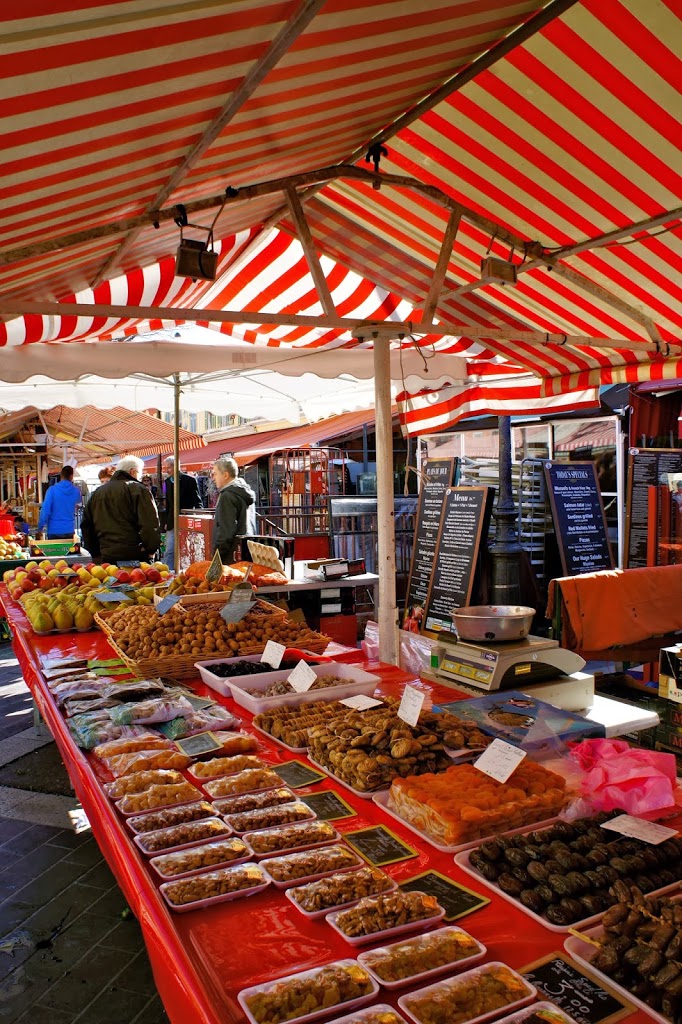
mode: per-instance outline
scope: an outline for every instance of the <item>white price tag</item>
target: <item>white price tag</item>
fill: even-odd
[[[268,639],[265,648],[261,657],[261,662],[270,665],[275,669],[279,668],[287,646]]]
[[[305,692],[309,690],[317,678],[317,675],[311,666],[304,661],[300,661],[287,678],[288,681],[296,692]]]
[[[400,705],[397,713],[398,717],[412,727],[416,727],[418,723],[419,718],[425,698],[425,693],[407,684],[404,689]]]
[[[623,814],[602,824],[602,828],[613,831],[628,837],[634,838],[652,845],[657,845],[678,834],[677,830],[670,828],[629,815]]]
[[[181,600],[181,595],[173,594],[168,594],[156,605],[156,610],[159,615],[163,615],[173,607],[177,602]]]
[[[383,702],[369,696],[361,694],[359,694],[340,700],[339,703],[353,709],[362,711],[373,707],[380,706]]]
[[[479,758],[474,762],[474,766],[490,777],[501,783],[506,782],[511,776],[520,763],[526,756],[526,752],[515,746],[499,739],[494,739]]]

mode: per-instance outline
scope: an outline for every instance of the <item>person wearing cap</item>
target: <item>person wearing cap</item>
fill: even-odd
[[[165,478],[164,487],[166,510],[166,521],[167,527],[164,560],[171,570],[174,570],[174,482],[175,460],[173,456],[169,456],[165,461],[166,469],[169,475]],[[179,509],[194,509],[203,508],[203,503],[196,478],[179,470]]]
[[[133,456],[126,456],[119,461],[111,479],[95,490],[85,507],[81,524],[82,542],[95,561],[114,563],[121,561],[150,561],[159,547],[160,533],[158,513],[150,492],[140,481],[144,465],[143,460]]]

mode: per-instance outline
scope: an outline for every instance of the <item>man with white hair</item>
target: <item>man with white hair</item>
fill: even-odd
[[[106,485],[96,489],[85,507],[81,524],[82,542],[95,561],[108,562],[150,560],[159,548],[160,530],[158,512],[150,491],[139,481],[144,469],[143,460],[133,456],[126,456],[120,460],[110,481]]]

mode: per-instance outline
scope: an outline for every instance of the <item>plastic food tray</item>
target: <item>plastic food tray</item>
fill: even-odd
[[[284,706],[295,706],[317,700],[341,700],[348,697],[360,694],[372,696],[380,681],[379,677],[365,672],[354,665],[332,661],[316,666],[311,666],[312,670],[317,676],[332,675],[347,680],[347,683],[321,689],[309,690],[301,693],[296,692],[268,697],[260,697],[247,693],[246,689],[257,689],[263,692],[272,682],[286,681],[292,670],[280,670],[255,676],[242,676],[230,679],[230,686],[235,702],[255,714],[274,708]]]
[[[297,888],[309,883],[325,878],[354,871],[361,867],[363,863],[357,855],[349,848],[343,847],[356,858],[355,863],[349,864],[345,867],[339,867],[325,871],[284,881],[276,880],[267,869],[270,861],[292,857],[299,853],[304,853],[304,850],[297,850],[289,854],[283,853],[279,857],[275,856],[269,857],[262,865],[271,879],[274,886],[283,890],[287,890],[286,895],[290,889]],[[315,916],[323,916],[334,908],[327,908],[323,911],[317,912]],[[320,853],[324,852],[326,848],[320,848]],[[329,848],[333,848],[331,843]]]
[[[192,797],[182,801],[173,802],[165,804],[160,804],[152,808],[148,808],[149,812],[165,809],[169,807],[180,807],[191,803],[195,803],[204,799],[203,794],[197,789]],[[142,810],[126,811],[121,808],[121,800],[117,800],[114,804],[118,811],[124,818],[137,817],[146,812]]]
[[[339,1018],[335,1018],[328,1024],[377,1024],[383,1014],[391,1014],[394,1019],[391,1024],[408,1024],[397,1010],[387,1004],[376,1004],[366,1009],[362,1009],[354,1013],[349,1014]]]
[[[194,902],[181,905],[174,904],[167,895],[167,887],[175,884],[176,880],[163,883],[159,888],[167,904],[174,912],[182,913],[208,906],[254,895],[268,887],[270,882],[264,873],[259,871],[262,881],[252,887],[198,900]],[[220,874],[243,869],[244,864],[223,869],[219,872],[215,869],[211,872],[204,872],[195,877],[207,878],[212,874]],[[257,868],[257,864],[252,866]]]
[[[235,866],[251,859],[253,855],[249,846],[237,837],[225,836],[211,841],[194,843],[186,849],[198,849],[226,842],[241,842],[244,848],[243,855],[237,858],[228,859],[206,866],[193,868],[187,871],[177,874],[168,874],[161,871],[160,860],[165,857],[172,857],[176,854],[184,852],[185,848],[156,854],[149,862],[162,881],[171,881],[178,880],[195,875],[218,870],[224,867]]]
[[[239,814],[229,815],[221,815],[234,833],[241,836],[248,832],[257,831],[264,829],[275,828],[286,825],[315,820],[317,819],[317,814],[302,801],[299,800],[294,796],[291,803],[297,805],[306,812],[304,816],[298,818],[294,821],[286,822],[281,822],[270,825],[258,825],[257,823],[245,829],[239,829],[235,827],[234,819],[240,816]],[[258,811],[262,810],[275,812],[280,808],[285,808],[290,806],[290,804],[280,804],[267,808],[257,809]],[[245,814],[252,814],[256,812],[241,812]]]
[[[156,811],[146,811],[126,819],[125,823],[129,830],[135,835],[142,835],[147,834],[152,831],[158,831],[158,829],[140,829],[138,826],[138,821],[156,813]],[[197,821],[219,816],[219,812],[208,801],[203,800],[196,801],[191,804],[177,805],[180,809],[185,808],[189,808],[203,804],[208,808],[210,807],[210,813],[208,810],[199,818],[190,818],[185,821],[179,821],[174,824],[182,824],[193,820]],[[173,827],[171,826],[161,826],[164,827]]]
[[[244,796],[258,796],[268,794],[272,794],[274,790],[265,790],[254,793],[238,794],[233,796],[214,798],[213,805],[219,815],[224,816],[243,812],[234,810],[234,805],[237,800]],[[286,802],[295,801],[297,798],[296,794],[286,786],[282,785],[281,787],[276,787],[278,791],[286,792],[288,795],[288,799],[279,802]],[[276,806],[276,803],[270,804],[269,803],[262,806]]]
[[[411,993],[401,996],[398,1000],[399,1007],[410,1018],[418,1024],[422,1024],[422,1020],[410,1011],[410,1001],[430,993],[447,992],[452,985],[457,985],[465,981],[473,981],[482,976],[492,968],[505,968],[527,988],[527,995],[504,1006],[471,1019],[465,1024],[478,1024],[499,1017],[510,1010],[519,1008],[531,1002],[537,994],[536,989],[520,975],[505,964],[495,961],[477,967],[449,979],[418,989]]]
[[[201,838],[190,839],[186,842],[162,849],[150,850],[146,849],[144,842],[147,837],[153,837],[168,831],[168,829],[160,829],[140,835],[135,835],[133,840],[135,844],[145,857],[151,858],[172,852],[177,852],[193,846],[215,841],[220,838],[225,838],[233,834],[222,818],[213,818],[201,819],[202,824],[208,821],[213,822],[219,822],[222,827],[218,829],[212,835]]]
[[[391,928],[378,931],[367,935],[355,936],[347,936],[337,924],[338,916],[350,908],[327,913],[325,918],[327,922],[345,941],[354,946],[365,945],[405,934],[428,930],[438,924],[443,918],[446,912],[444,908],[439,905],[439,913],[431,917],[424,918]]]
[[[237,774],[242,771],[250,769],[244,767],[229,769],[222,771],[215,775],[201,775],[196,773],[196,766],[193,765],[187,768],[187,772],[197,784],[201,785],[218,779]],[[233,757],[238,758],[250,757],[260,762],[252,766],[254,768],[270,768],[274,766],[265,762],[254,752],[250,752],[245,754],[230,755],[224,758],[217,754],[214,756],[223,760],[228,760]]]
[[[257,654],[231,658],[220,658],[196,662],[195,666],[199,671],[202,681],[208,686],[223,695],[228,697],[232,696],[231,681],[235,679],[247,679],[262,678],[261,674],[250,676],[219,676],[211,671],[211,665],[223,665],[245,661],[253,663],[262,661],[262,654]],[[273,669],[264,674],[271,676],[276,674]]]
[[[260,853],[254,850],[254,856],[259,860],[271,857],[284,855],[287,853],[302,852],[305,850],[333,844],[341,841],[341,835],[331,826],[333,833],[318,841],[299,846],[291,846],[286,848],[264,853]],[[296,823],[289,825],[283,825],[278,828],[257,830],[243,834],[243,838],[252,845],[253,836],[257,836],[264,832],[276,831],[287,828],[296,828]],[[303,825],[308,825],[311,823],[300,823]],[[321,824],[329,824],[327,823],[321,822]]]
[[[346,871],[354,871],[367,866],[364,862],[360,862],[357,866],[346,869],[338,869],[323,876],[297,879],[296,883],[287,888],[285,895],[299,912],[309,920],[315,920],[325,917],[329,914],[334,912],[348,909],[365,897],[358,897],[347,902],[311,912],[304,910],[296,901],[293,896],[294,889],[299,888],[320,878],[342,873]],[[390,884],[381,894],[393,892],[398,888],[398,883],[389,876],[385,876],[389,879]]]
[[[544,1011],[549,1011],[556,1018],[566,1024],[577,1024],[572,1018],[556,1005],[548,1001],[541,1001],[500,1019],[496,1024],[522,1024],[530,1015]],[[649,1008],[648,1013],[655,1016]],[[671,1024],[668,1020],[667,1024]]]
[[[440,974],[462,970],[464,967],[469,968],[484,958],[488,949],[467,932],[456,926],[447,926],[409,939],[370,951],[362,952],[358,955],[358,960],[379,984],[388,990],[396,989],[417,983],[429,980]],[[389,952],[396,947],[406,945],[423,946],[428,950],[429,943],[447,934],[462,935],[475,942],[478,948],[477,952],[458,960],[392,981],[384,980],[374,970],[368,961],[378,952]]]
[[[308,759],[312,765],[329,776],[329,778],[336,782],[341,786],[358,797],[365,800],[372,800],[378,794],[389,789],[389,784],[379,789],[368,792],[363,792],[356,789],[333,773],[330,768],[322,765],[313,759],[308,752]]]
[[[258,732],[269,740],[283,747],[289,751],[295,753],[306,753],[309,747],[305,746],[294,747],[287,744],[281,739],[274,736],[252,722],[251,727],[253,730]]]
[[[592,966],[591,961],[595,948],[592,944],[575,935],[569,935],[564,943],[564,948],[576,962],[587,968],[599,979],[605,982],[611,989],[620,994],[628,1001],[644,1011],[652,1018],[662,1024],[671,1024],[671,1019],[656,1011],[600,970]],[[583,932],[587,938],[600,939],[604,933],[603,927],[599,925]]]
[[[303,981],[316,976],[323,968],[318,967],[313,969],[288,975],[276,980],[244,989],[237,995],[239,1003],[251,1024],[260,1024],[249,1010],[247,1001],[248,997],[263,992],[267,992],[283,982],[292,980]],[[379,990],[378,986],[372,977],[368,975],[371,990],[365,995],[338,1004],[339,1009],[347,1010],[354,1007],[364,1006],[375,998]],[[286,1024],[301,1024],[328,1016],[335,1009],[331,1005],[313,1012],[289,1019]],[[325,967],[337,966],[342,967],[357,966],[357,961],[353,959],[344,959],[328,963]]]
[[[273,789],[278,788],[284,784],[282,780],[278,777],[276,782],[268,782],[268,785],[257,786],[244,790],[240,790],[232,794],[227,793],[223,794],[217,793],[213,794],[212,789],[225,778],[236,779],[243,772],[239,772],[231,776],[223,776],[202,782],[202,787],[211,798],[221,799],[234,795],[242,795],[252,792],[261,792]],[[258,771],[261,769],[247,769],[244,771]]]
[[[469,842],[451,846],[440,844],[432,837],[404,818],[396,811],[389,806],[389,789],[372,794],[372,799],[383,811],[430,845],[439,851],[453,854],[472,849],[489,839],[512,835],[528,831],[534,831],[551,825],[561,819],[555,817],[507,831],[494,833],[488,836],[480,837]]]

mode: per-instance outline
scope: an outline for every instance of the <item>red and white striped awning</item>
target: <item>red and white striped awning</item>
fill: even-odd
[[[222,323],[220,331],[257,344],[322,348],[358,345],[342,319],[419,323],[433,280],[450,203],[462,204],[463,213],[433,316],[449,333],[434,344],[476,362],[495,359],[537,377],[540,399],[618,382],[682,377],[682,163],[679,150],[682,13],[677,0],[406,0],[285,0],[273,5],[236,0],[175,6],[159,0],[124,5],[114,0],[55,1],[3,11],[0,21],[3,152],[0,243],[0,346],[55,341],[95,341],[156,328],[193,310],[247,310],[276,318],[266,325]],[[176,204],[186,204],[190,223],[215,227],[220,274],[214,283],[175,277],[173,256],[179,240]],[[285,197],[262,184],[289,174],[308,175],[297,189],[337,314],[328,323]],[[368,168],[363,158],[371,141],[385,143],[381,172],[413,178],[418,190],[344,177],[316,181],[314,170],[346,163]],[[518,283],[512,286],[480,282],[480,260],[488,254],[517,263]],[[314,319],[298,324],[276,322],[302,314]],[[188,226],[186,235],[205,239],[206,233]]]

